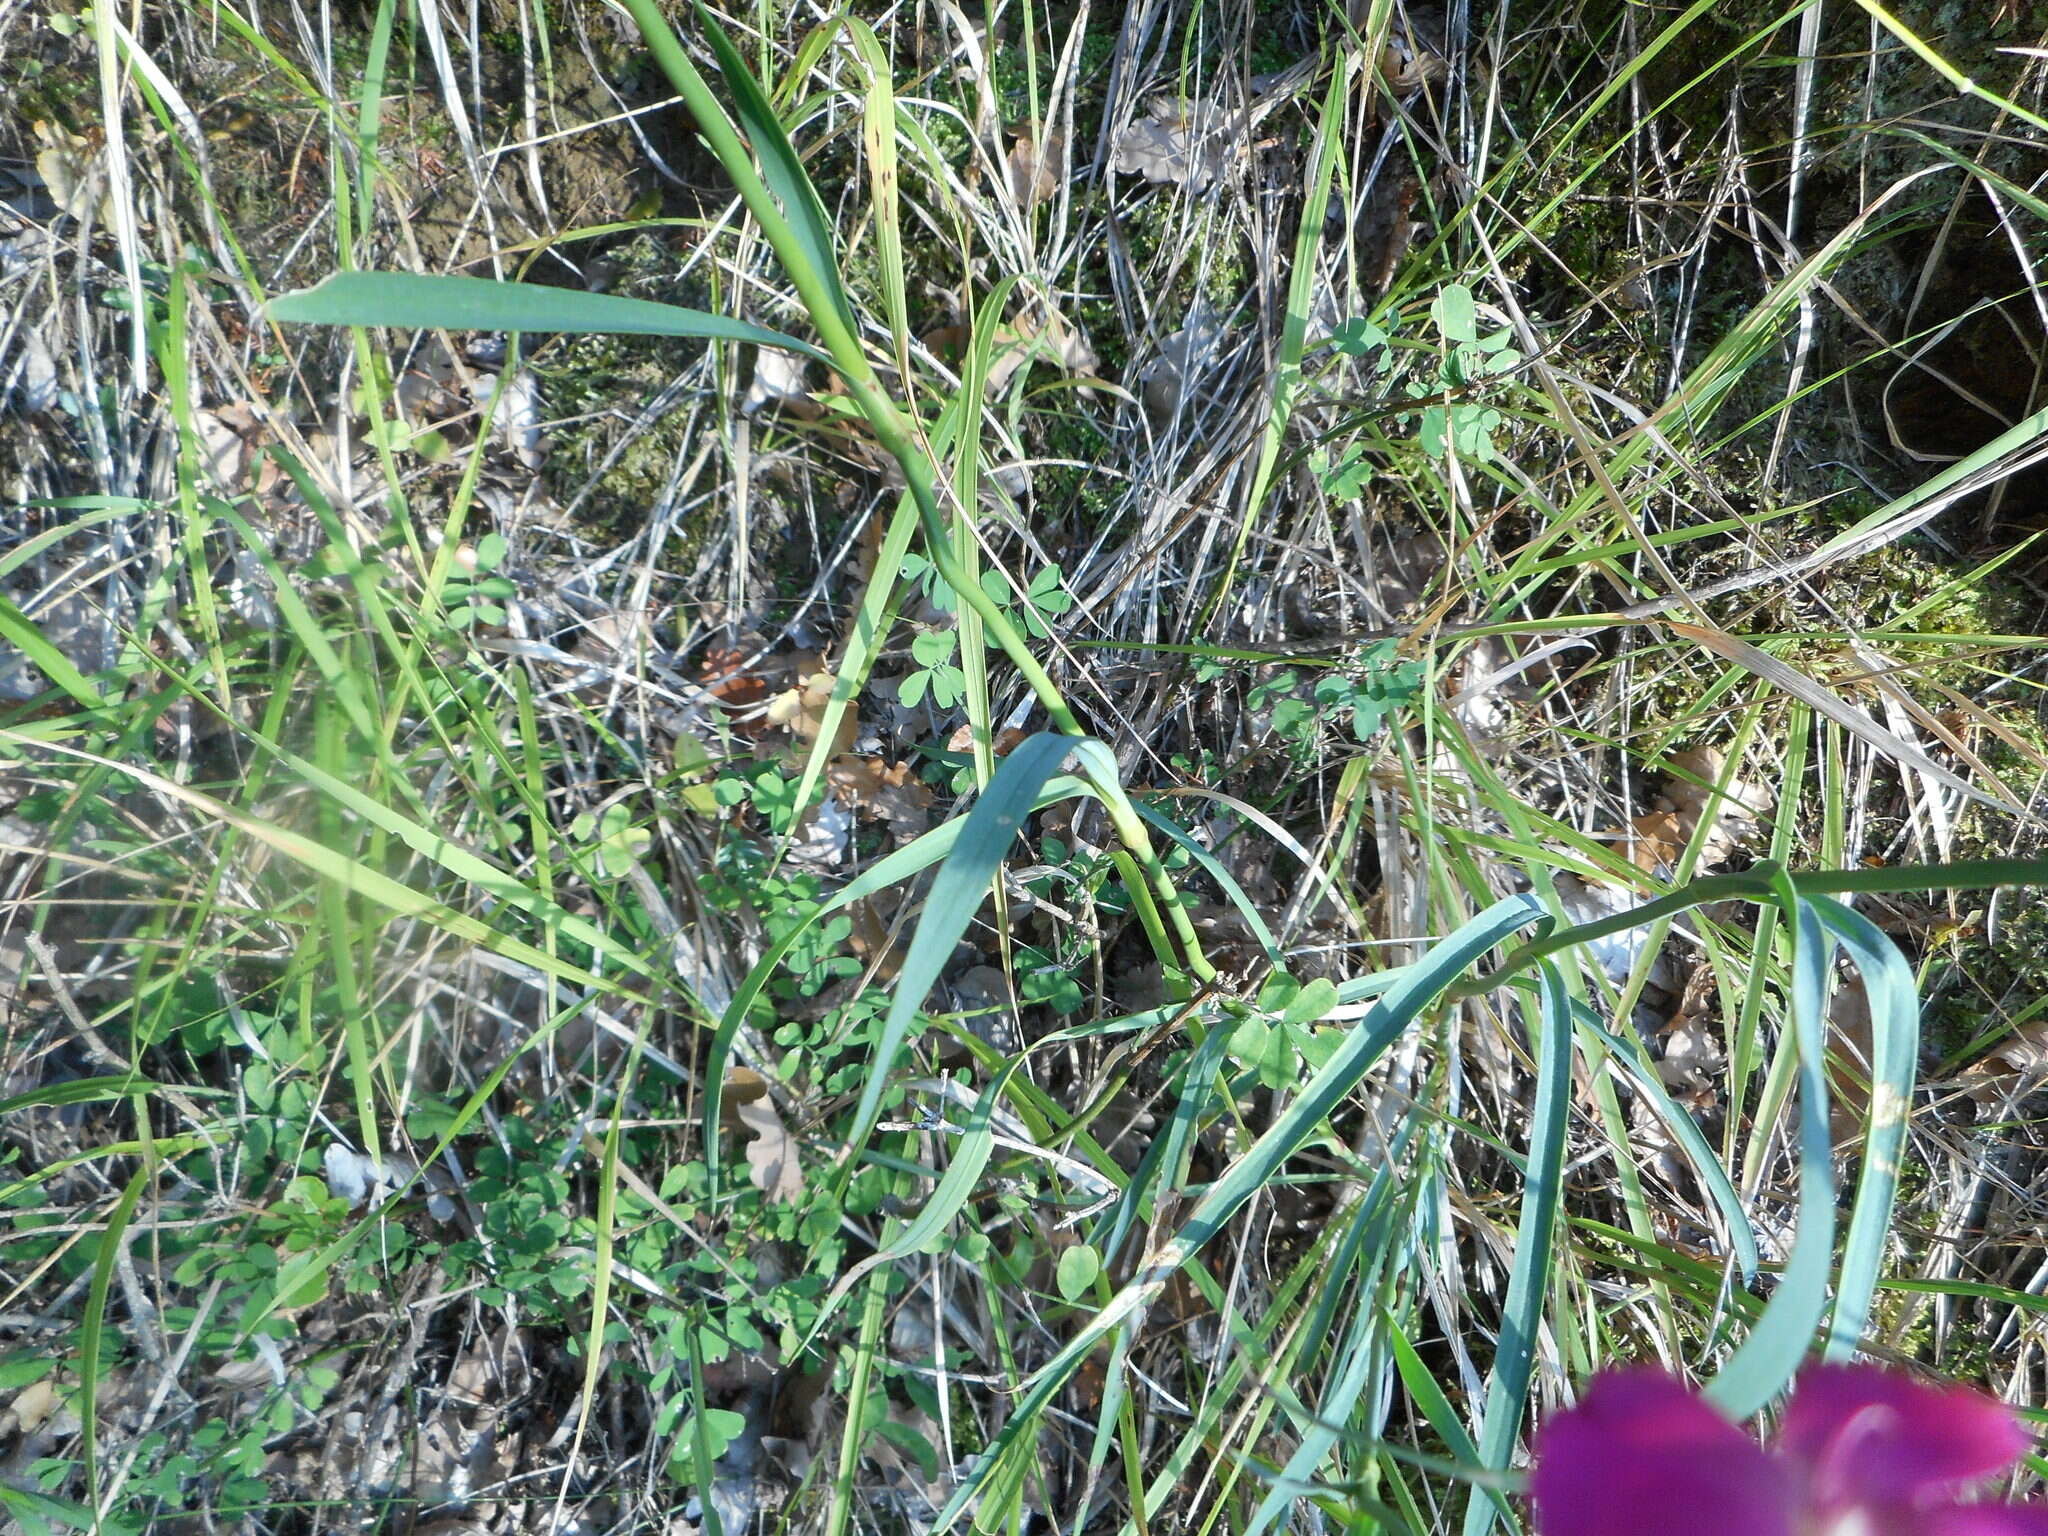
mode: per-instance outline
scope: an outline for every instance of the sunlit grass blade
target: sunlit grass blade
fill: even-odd
[[[982,1091],[961,1130],[946,1171],[917,1215],[900,1226],[877,1251],[847,1269],[820,1304],[816,1318],[812,1321],[800,1354],[813,1342],[855,1285],[875,1268],[921,1251],[933,1251],[947,1240],[947,1231],[973,1193],[995,1147],[991,1120],[1023,1058],[1018,1056]]]
[[[817,347],[771,329],[720,315],[652,301],[532,283],[509,283],[466,276],[389,272],[337,272],[313,288],[277,296],[265,306],[271,319],[291,323],[506,332],[610,333],[676,337],[769,346],[830,363]]]
[[[959,838],[936,873],[893,987],[891,1002],[870,1057],[864,1085],[850,1127],[839,1179],[849,1179],[876,1119],[896,1058],[915,1018],[958,941],[966,931],[1043,788],[1075,751],[1074,738],[1045,732],[1025,740],[1007,756],[962,825]]]
[[[1829,1358],[1846,1358],[1860,1348],[1892,1235],[1893,1212],[1917,1071],[1920,1043],[1920,1005],[1912,967],[1897,947],[1864,916],[1844,904],[1823,896],[1810,902],[1821,922],[1855,962],[1869,1004],[1872,1048],[1867,1123],[1857,1190],[1845,1239],[1825,1349]]]
[[[113,1278],[141,1193],[155,1176],[155,1158],[145,1157],[141,1166],[134,1171],[109,1214],[100,1237],[79,1332],[79,1431],[90,1505],[97,1515],[102,1495],[102,1470],[97,1449],[98,1399],[107,1330],[107,1306]]]
[[[1590,1008],[1574,1003],[1578,1027],[1601,1041],[1618,1067],[1627,1074],[1633,1087],[1649,1101],[1663,1126],[1681,1148],[1727,1227],[1729,1243],[1745,1282],[1754,1280],[1761,1260],[1753,1227],[1729,1172],[1694,1118],[1670,1096],[1653,1064],[1644,1060],[1637,1049],[1607,1030]]]
[[[1805,1356],[1828,1306],[1835,1233],[1835,1189],[1822,1021],[1835,944],[1812,904],[1799,899],[1780,875],[1781,904],[1791,941],[1789,1023],[1797,1044],[1799,1092],[1799,1182],[1796,1237],[1773,1296],[1743,1342],[1706,1389],[1708,1396],[1732,1418],[1744,1419],[1760,1410],[1791,1380]]]

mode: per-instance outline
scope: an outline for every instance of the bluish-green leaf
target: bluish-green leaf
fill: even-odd
[[[1570,1105],[1573,1026],[1570,1000],[1557,967],[1547,960],[1539,966],[1540,1025],[1534,1105],[1513,1264],[1488,1386],[1479,1446],[1480,1464],[1491,1470],[1505,1470],[1510,1463],[1534,1368],[1536,1340],[1549,1287],[1556,1220],[1562,1186],[1566,1130]],[[1464,1536],[1486,1536],[1499,1513],[1496,1503],[1476,1488],[1465,1511]]]
[[[390,272],[338,272],[315,287],[273,298],[266,308],[271,318],[288,323],[517,332],[600,333],[668,336],[754,344],[787,350],[830,363],[819,349],[777,331],[711,313],[639,299],[526,283],[510,283],[456,275],[426,275]]]
[[[1781,872],[1775,878],[1792,937],[1790,1020],[1799,1057],[1800,1141],[1797,1235],[1774,1294],[1746,1339],[1706,1390],[1709,1398],[1729,1417],[1742,1420],[1759,1411],[1791,1380],[1807,1352],[1827,1307],[1835,1228],[1835,1194],[1824,1053],[1823,1011],[1834,946],[1813,904],[1798,897]]]
[[[973,918],[1040,793],[1075,749],[1076,737],[1040,732],[1013,749],[973,808],[932,883],[898,976],[853,1121],[840,1178],[848,1178],[875,1123],[897,1054],[946,961]]]
[[[1917,1069],[1920,1035],[1919,1001],[1912,967],[1896,946],[1866,918],[1840,902],[1819,895],[1810,899],[1822,925],[1840,942],[1856,964],[1867,994],[1871,1023],[1871,1082],[1862,1168],[1843,1251],[1825,1352],[1830,1359],[1848,1359],[1859,1348],[1883,1265]]]

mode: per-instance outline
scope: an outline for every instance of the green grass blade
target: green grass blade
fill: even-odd
[[[958,941],[966,931],[1042,789],[1059,771],[1076,746],[1074,737],[1039,732],[1005,756],[993,780],[968,815],[955,844],[935,876],[901,967],[850,1129],[840,1180],[849,1179],[875,1122],[893,1065],[912,1023]]]
[[[276,321],[322,325],[517,332],[606,333],[662,336],[746,343],[785,349],[829,364],[830,360],[815,347],[774,330],[703,311],[615,295],[462,276],[375,272],[338,272],[311,288],[279,296],[267,304],[268,315]]]
[[[114,1271],[140,1196],[152,1177],[154,1160],[145,1156],[142,1166],[136,1169],[111,1212],[101,1237],[92,1273],[85,1310],[79,1327],[79,1432],[90,1506],[97,1512],[100,1501],[101,1472],[97,1450],[98,1389],[106,1334],[106,1308]]]
[[[40,629],[10,600],[0,595],[0,638],[14,645],[60,689],[78,703],[90,709],[102,708],[108,702],[67,656],[43,635]]]
[[[711,49],[732,99],[738,122],[760,164],[761,177],[778,204],[816,280],[822,284],[848,333],[857,333],[857,325],[839,273],[832,230],[819,197],[766,92],[723,29],[700,2],[693,7],[704,37]]]
[[[1830,1359],[1848,1358],[1859,1347],[1883,1267],[1917,1069],[1920,1040],[1920,1009],[1912,967],[1898,949],[1872,922],[1843,904],[1821,896],[1811,902],[1822,923],[1855,961],[1869,1001],[1872,1040],[1871,1083],[1862,1165],[1837,1281],[1835,1306],[1824,1350]]]
[[[968,1117],[946,1171],[919,1213],[872,1255],[849,1268],[830,1290],[796,1355],[804,1354],[855,1285],[875,1268],[922,1251],[936,1251],[944,1244],[946,1231],[974,1191],[994,1149],[993,1114],[1024,1058],[1018,1056],[982,1091]]]
[[[1731,1418],[1746,1419],[1763,1408],[1791,1379],[1806,1354],[1827,1307],[1835,1228],[1835,1195],[1823,1034],[1824,1005],[1834,946],[1815,906],[1795,896],[1789,882],[1780,874],[1781,900],[1792,936],[1790,1026],[1796,1038],[1800,1092],[1800,1180],[1796,1238],[1774,1295],[1742,1344],[1705,1391]]]
[[[841,887],[767,947],[735,989],[709,1046],[703,1089],[706,1158],[714,1194],[720,1167],[718,1144],[724,1068],[740,1030],[762,992],[791,948],[822,918],[910,878],[951,855],[966,830],[969,818],[959,818],[940,825],[874,864],[860,876]],[[1045,782],[1031,810],[1092,791],[1079,779],[1060,775]]]
[[[1038,1418],[1101,1340],[1122,1321],[1153,1302],[1173,1275],[1224,1227],[1240,1207],[1267,1183],[1432,1001],[1485,954],[1525,926],[1553,921],[1536,898],[1523,893],[1497,902],[1438,943],[1348,1033],[1344,1043],[1277,1120],[1206,1190],[1175,1237],[1150,1254],[1129,1282],[1031,1380],[973,1474],[959,1486],[934,1523],[935,1533],[947,1530],[1036,1431]]]
[[[1487,1393],[1479,1445],[1481,1466],[1494,1471],[1509,1467],[1534,1368],[1536,1343],[1551,1278],[1550,1270],[1563,1177],[1566,1130],[1570,1107],[1573,1013],[1561,972],[1548,963],[1539,968],[1540,1022],[1534,1108],[1525,1167],[1521,1217],[1514,1246],[1514,1259]],[[1486,1536],[1499,1513],[1496,1502],[1475,1488],[1467,1507],[1463,1536]]]

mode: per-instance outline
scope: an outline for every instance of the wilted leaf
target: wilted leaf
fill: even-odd
[[[929,827],[933,797],[931,789],[915,776],[909,761],[887,764],[883,759],[842,756],[834,760],[827,770],[828,780],[852,808],[919,833]]]
[[[747,1068],[736,1068],[726,1079],[722,1103],[723,1114],[746,1138],[743,1150],[750,1182],[773,1202],[789,1202],[801,1197],[805,1187],[796,1143],[776,1112],[764,1079]]]
[[[1712,747],[1699,747],[1669,759],[1676,772],[1667,777],[1657,805],[1675,814],[1688,840],[1703,817],[1710,822],[1702,850],[1702,866],[1713,867],[1724,863],[1740,844],[1757,834],[1759,820],[1772,814],[1777,800],[1772,788],[1760,780],[1731,777],[1723,794],[1716,794],[1714,786],[1720,783],[1727,767],[1725,755]]]
[[[1112,163],[1118,173],[1140,175],[1154,183],[1179,183],[1198,195],[1226,173],[1234,148],[1227,133],[1232,115],[1214,106],[1159,96],[1147,103],[1147,117],[1134,122],[1117,134]]]
[[[770,699],[766,708],[767,719],[773,724],[787,729],[798,742],[807,743],[816,741],[824,730],[824,716],[837,680],[830,671],[817,670],[799,676],[797,684]],[[835,753],[850,749],[858,728],[857,712],[849,708],[842,715],[833,745]]]
[[[762,347],[757,350],[754,374],[742,403],[742,411],[750,416],[770,407],[786,410],[806,420],[815,420],[822,414],[820,405],[812,398],[807,379],[805,359],[774,348]]]
[[[102,147],[53,123],[38,120],[32,128],[42,147],[38,150],[35,163],[49,196],[61,212],[81,221],[92,215],[101,226],[112,225],[114,212],[109,183],[102,165]]]
[[[1006,160],[1006,169],[1011,191],[1017,202],[1027,211],[1056,194],[1060,183],[1060,169],[1065,159],[1065,135],[1056,130],[1046,135],[1041,146],[1038,140],[1038,124],[1024,121],[1009,128],[1013,143]]]
[[[18,332],[18,345],[0,366],[0,409],[11,407],[26,416],[35,416],[47,411],[56,404],[60,390],[56,358],[37,328],[24,324]]]
[[[522,370],[512,377],[498,396],[493,417],[493,429],[498,440],[521,466],[530,471],[538,471],[545,462],[544,440],[541,425],[543,414],[538,381],[530,371]],[[490,400],[497,385],[496,375],[481,373],[473,377],[474,396],[480,404]]]
[[[1139,379],[1146,407],[1156,420],[1169,420],[1182,410],[1195,383],[1214,361],[1224,331],[1220,320],[1206,300],[1197,298],[1182,328],[1163,338],[1158,355],[1140,371]]]

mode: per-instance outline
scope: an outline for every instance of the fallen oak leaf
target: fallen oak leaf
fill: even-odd
[[[745,1137],[743,1152],[750,1182],[773,1202],[788,1203],[800,1198],[805,1186],[796,1142],[775,1109],[765,1079],[749,1068],[735,1068],[726,1078],[721,1104],[721,1119]]]
[[[764,711],[770,724],[787,729],[796,741],[808,743],[817,741],[825,729],[825,717],[837,680],[833,673],[820,669],[799,675],[796,685],[770,698]],[[833,747],[836,752],[843,752],[852,746],[858,727],[855,711],[849,709],[842,714]]]
[[[931,789],[915,776],[908,760],[891,765],[879,757],[865,758],[843,755],[835,759],[827,770],[828,781],[838,790],[842,798],[855,809],[919,832],[929,828],[933,795]]]
[[[1137,174],[1154,183],[1177,183],[1199,195],[1228,171],[1234,147],[1224,137],[1233,115],[1209,104],[1184,102],[1170,97],[1156,97],[1147,103],[1147,117],[1131,123],[1116,136],[1112,165],[1119,174]]]

